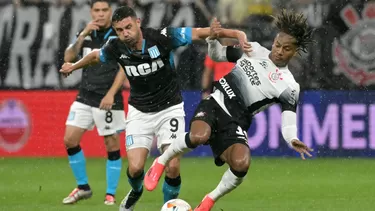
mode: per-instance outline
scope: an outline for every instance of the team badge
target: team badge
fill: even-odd
[[[158,46],[153,46],[150,48],[148,48],[148,50],[150,57],[154,59],[158,57],[159,55],[160,57],[160,52],[158,48],[156,47]]]

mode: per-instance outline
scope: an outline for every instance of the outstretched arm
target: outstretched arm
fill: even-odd
[[[76,70],[79,69],[86,67],[90,65],[96,64],[100,62],[100,50],[98,49],[96,49],[91,52],[78,61],[74,63],[64,63],[60,70],[61,73],[65,76],[72,74],[70,73]]]
[[[243,49],[237,48],[233,46],[224,46],[217,40],[212,40],[208,38],[207,37],[206,41],[208,44],[208,54],[211,59],[217,62],[231,62],[235,63],[238,59],[242,57],[243,53]]]
[[[239,30],[231,29],[226,29],[222,28],[220,22],[216,19],[218,18],[213,18],[212,23],[211,21],[210,27],[202,28],[192,28],[192,40],[207,39],[205,38],[210,37],[211,39],[222,38],[235,38],[235,39],[239,38],[243,38],[243,34],[246,37],[245,33]]]
[[[299,91],[299,87],[298,85],[294,87],[289,87],[280,95],[280,99],[282,108],[282,126],[281,130],[283,137],[288,144],[296,151],[300,153],[302,159],[305,159],[305,155],[311,157],[313,156],[309,153],[313,151],[313,150],[305,145],[303,142],[298,139],[297,118],[296,112],[297,108]]]

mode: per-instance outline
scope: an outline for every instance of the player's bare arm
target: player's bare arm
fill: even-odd
[[[126,77],[125,73],[122,67],[120,65],[120,68],[112,85],[105,96],[102,100],[100,104],[99,108],[105,110],[111,110],[112,106],[114,103],[114,96],[123,85],[126,78]]]
[[[221,26],[220,21],[219,23],[215,17],[211,23],[210,27],[200,28],[192,28],[192,40],[200,40],[208,38],[210,39],[223,38],[231,38],[236,39],[239,41],[240,45],[244,52],[246,52],[250,51],[251,47],[247,41],[247,37],[245,33],[239,30],[221,28]]]
[[[68,46],[64,53],[64,61],[67,62],[73,62],[76,60],[81,49],[85,38],[87,36],[94,30],[99,30],[98,22],[96,21],[91,21],[79,35],[74,43]]]
[[[60,70],[61,73],[66,77],[70,75],[72,71],[86,67],[90,65],[96,64],[100,62],[100,50],[98,49],[94,49],[93,51],[88,54],[78,61],[74,63],[67,63],[69,62],[64,63]]]
[[[211,33],[208,39],[228,38],[235,38],[238,40],[241,47],[244,53],[248,55],[252,51],[251,48],[251,44],[248,42],[246,33],[242,31],[238,30],[228,29],[222,28],[221,23],[215,18],[214,18],[210,25],[210,31]]]

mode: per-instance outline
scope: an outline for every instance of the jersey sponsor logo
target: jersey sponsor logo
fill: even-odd
[[[129,59],[129,57],[125,54],[120,54],[122,55],[118,58],[123,59]]]
[[[127,75],[130,76],[144,76],[156,71],[163,67],[164,65],[163,61],[160,58],[151,62],[151,67],[149,63],[146,63],[140,64],[137,66],[125,66],[125,70]]]
[[[244,70],[245,73],[248,77],[250,82],[254,87],[254,85],[258,86],[262,84],[261,83],[258,76],[257,72],[254,70],[254,66],[252,65],[251,61],[250,61],[246,59],[241,59],[239,62],[240,67]]]
[[[168,29],[164,28],[161,30],[161,34],[165,36],[166,38],[167,36],[167,30]]]
[[[172,136],[171,134],[170,139],[176,139],[177,137],[178,136],[174,133],[172,133]]]
[[[31,127],[31,123],[28,112],[22,102],[17,100],[12,99],[8,99],[3,101],[0,105],[0,148],[4,149],[7,152],[16,152],[20,150],[24,146],[25,146],[29,138]]]
[[[153,59],[158,57],[159,55],[160,57],[160,52],[158,48],[156,47],[158,46],[153,46],[150,48],[148,48],[148,51],[151,58],[153,58]]]
[[[269,80],[274,83],[276,83],[277,80],[283,80],[282,75],[282,73],[278,70],[280,69],[276,69],[276,72],[270,72],[268,75]]]
[[[220,80],[219,78],[219,82],[223,88],[226,93],[229,97],[231,100],[233,97],[237,97],[236,96],[233,91],[229,84],[227,82],[225,78],[221,78]]]

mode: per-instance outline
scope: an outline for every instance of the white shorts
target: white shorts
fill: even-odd
[[[108,111],[104,110],[100,110],[99,108],[93,107],[76,101],[71,105],[68,119],[67,117],[66,125],[74,126],[85,129],[92,130],[96,126],[99,136],[105,136],[114,134],[119,133],[125,130],[126,123],[125,120],[125,112],[122,110],[112,110]]]
[[[155,136],[157,140],[157,148],[161,151],[163,146],[171,144],[172,141],[178,140],[185,137],[185,115],[183,102],[179,104],[170,107],[158,112],[146,113],[140,111],[130,105],[127,107],[129,108],[126,123],[126,147],[127,151],[132,149],[139,148],[146,148],[151,152],[153,141]]]

